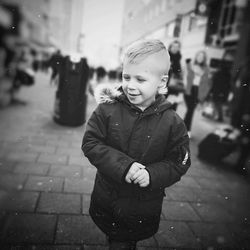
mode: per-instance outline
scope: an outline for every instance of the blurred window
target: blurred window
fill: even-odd
[[[177,15],[177,17],[175,21],[175,25],[173,33],[174,37],[179,37],[181,32],[181,31],[182,16],[181,15]]]
[[[164,0],[162,0],[161,7],[161,11],[164,12],[165,12],[166,8],[166,1]]]
[[[190,15],[189,23],[189,27],[188,30],[191,31],[207,24],[207,18],[206,16],[196,15],[193,11]]]
[[[236,33],[237,31],[238,24],[236,18],[236,11],[235,0],[225,0],[222,2],[221,11],[221,16],[218,29],[218,33],[219,33],[222,39],[226,36],[228,36]]]
[[[169,37],[173,37],[174,33],[175,26],[175,22],[172,22],[168,24],[167,30],[167,34]]]

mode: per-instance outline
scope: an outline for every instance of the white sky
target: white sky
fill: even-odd
[[[120,40],[122,21],[124,0],[85,0],[84,3],[83,30],[84,35],[85,33],[84,52],[88,59],[90,65],[96,65],[94,66],[102,65],[108,68],[113,68],[118,65],[117,60],[118,55],[117,53]]]

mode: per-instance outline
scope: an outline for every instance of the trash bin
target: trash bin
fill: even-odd
[[[82,58],[79,62],[72,62],[69,56],[61,57],[58,78],[58,88],[56,92],[55,100],[54,113],[54,121],[59,124],[69,126],[79,126],[85,123],[86,117],[87,96],[86,91],[88,79],[89,68],[86,59]]]

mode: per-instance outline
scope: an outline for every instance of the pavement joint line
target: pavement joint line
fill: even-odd
[[[65,213],[59,212],[61,213],[51,212],[36,212],[16,210],[4,210],[0,212],[4,212],[6,213],[5,216],[8,215],[6,216],[15,215],[34,215],[32,216],[41,215],[45,215],[62,216],[74,216],[72,217],[81,216],[86,216],[90,217],[90,215],[89,214],[81,213],[83,212],[77,213],[69,213],[63,212]]]
[[[80,213],[83,214],[83,195],[80,195]]]
[[[65,186],[66,178],[63,178],[62,186],[62,190],[61,193],[65,193]]]
[[[35,160],[35,163],[39,163],[38,160],[42,153],[40,152],[38,152],[38,154]]]
[[[194,210],[197,215],[200,219],[201,222],[206,222],[211,220],[209,220],[203,219],[199,212],[197,208],[196,209],[197,205],[195,204],[196,205],[192,205],[195,203],[189,205],[191,205],[191,206]],[[222,207],[221,207],[222,209],[224,208]],[[210,204],[212,204],[211,202]],[[224,220],[223,221],[224,223]]]
[[[24,242],[20,244],[16,243],[15,244],[9,243],[6,242],[5,244],[3,241],[3,245],[0,246],[5,247],[12,247],[8,249],[11,250],[19,250],[24,249],[19,247],[32,247],[27,249],[30,249],[28,250],[35,249],[37,248],[31,248],[34,247],[52,247],[51,249],[55,249],[53,247],[69,247],[71,249],[73,247],[78,247],[81,249],[79,250],[83,250],[85,249],[80,247],[82,247],[82,244],[72,244],[68,243],[56,244],[43,242],[37,243],[39,244],[35,243]],[[102,246],[106,246],[104,245],[99,245]],[[60,248],[56,248],[57,250]],[[89,245],[84,244],[87,246]],[[1,241],[0,243],[2,243]],[[97,244],[96,246],[98,246]]]
[[[74,216],[72,217],[81,216],[87,216],[89,217],[91,215],[84,213],[82,213],[82,211],[79,213],[69,213],[65,212],[61,213],[51,212],[38,212],[24,211],[18,210],[20,211],[15,210],[11,211],[12,210],[6,210],[2,211],[5,212],[7,216],[12,215],[35,215],[33,216],[40,215],[45,215],[64,216]],[[167,221],[170,223],[185,223],[185,224],[197,222],[198,223],[212,224],[223,225],[235,225],[235,222],[230,222],[224,221],[218,222],[214,221],[202,220],[201,221],[195,220],[183,220],[165,219],[160,219],[163,221]],[[242,225],[244,223],[242,222],[243,223],[238,223],[238,225]],[[250,224],[245,224],[248,225]]]
[[[19,191],[23,190],[28,181],[29,177],[29,174],[27,174],[24,180],[22,185],[22,189]]]
[[[56,241],[56,238],[58,226],[59,220],[59,214],[58,216],[57,214],[56,219],[53,235],[53,239],[52,241],[55,245]]]
[[[39,193],[38,197],[36,201],[36,204],[34,209],[34,213],[37,213],[38,206],[40,202],[41,198],[42,192],[37,192]]]
[[[196,239],[199,238],[199,237],[192,228],[190,224],[190,222],[187,222],[186,224],[190,232],[191,231],[192,232]],[[221,223],[218,224],[221,225]],[[211,224],[212,224],[212,223],[211,222]],[[201,242],[201,244],[202,244],[202,243]]]
[[[63,191],[65,192],[59,191],[48,191],[38,190],[28,189],[16,190],[16,189],[14,190],[20,193],[22,192],[37,193],[46,193],[61,194],[66,194],[66,195],[68,194],[79,195],[83,196],[84,195],[90,196],[91,194],[92,193],[78,192],[69,192]],[[10,191],[14,189],[12,189],[7,189],[7,191]]]
[[[80,170],[80,174],[81,178],[84,178],[84,167],[81,166]]]
[[[45,176],[49,176],[49,173],[51,169],[52,165],[53,164],[49,164],[47,171],[45,175]]]

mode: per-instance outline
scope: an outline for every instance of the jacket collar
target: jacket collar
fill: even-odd
[[[129,101],[125,94],[124,93],[121,84],[99,84],[96,88],[94,93],[95,97],[96,100],[98,104],[105,103],[109,103],[109,104],[117,102],[122,102],[128,107],[138,112],[146,114],[149,114],[162,112],[172,107],[172,104],[167,101],[165,96],[160,94],[156,96],[156,101],[143,111],[131,103]]]

